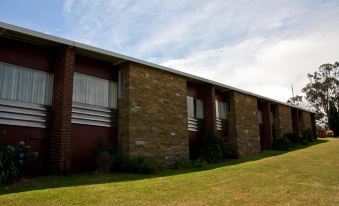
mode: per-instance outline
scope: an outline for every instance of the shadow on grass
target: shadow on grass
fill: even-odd
[[[293,148],[289,151],[281,151],[271,150],[265,151],[255,156],[250,157],[241,159],[234,159],[228,160],[224,162],[213,164],[204,167],[185,170],[168,170],[160,172],[150,175],[143,174],[121,173],[111,173],[105,174],[92,172],[66,176],[42,176],[38,177],[21,179],[19,182],[3,187],[0,187],[0,195],[30,191],[48,189],[67,187],[86,185],[102,184],[107,183],[120,182],[133,181],[138,180],[155,178],[171,176],[182,174],[191,173],[210,170],[223,167],[254,161],[274,156],[285,154],[285,153],[302,149],[322,143],[329,141],[324,139],[319,139],[314,142],[308,145],[299,145]]]

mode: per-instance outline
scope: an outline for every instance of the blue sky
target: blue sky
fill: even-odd
[[[286,0],[270,1],[242,0],[235,1],[219,0],[197,0],[193,1],[181,0],[160,1],[156,0],[133,1],[95,0],[88,1],[82,0],[30,0],[2,0],[0,8],[0,21],[77,41],[167,66],[253,92],[285,102],[291,96],[290,85],[294,85],[296,91],[300,90],[307,81],[307,73],[315,71],[322,63],[330,63],[339,60],[339,1]]]

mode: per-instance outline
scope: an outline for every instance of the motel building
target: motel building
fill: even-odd
[[[238,158],[251,156],[272,148],[272,142],[286,133],[297,132],[309,128],[315,130],[315,122],[314,113],[310,111],[213,81],[155,64],[87,45],[0,22],[0,137],[6,144],[16,144],[20,141],[24,141],[40,154],[31,171],[36,174],[58,173],[67,171],[73,173],[96,169],[96,159],[94,151],[97,144],[101,140],[108,144],[116,145],[123,157],[128,158],[140,155],[150,157],[167,167],[171,167],[180,159],[187,159],[198,138],[206,134],[216,135],[229,143]]]

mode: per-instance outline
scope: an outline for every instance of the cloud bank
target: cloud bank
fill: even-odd
[[[306,74],[317,69],[320,64],[338,60],[339,36],[338,24],[339,20],[339,1],[251,1],[247,0],[235,1],[214,0],[208,1],[187,1],[183,0],[161,1],[150,0],[137,2],[133,1],[95,0],[91,1],[79,0],[65,0],[64,5],[64,16],[66,24],[70,31],[65,34],[68,38],[153,62],[220,82],[282,101],[286,101],[291,95],[291,83],[298,92],[307,81]]]

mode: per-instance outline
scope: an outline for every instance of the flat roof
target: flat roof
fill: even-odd
[[[259,99],[264,100],[302,110],[312,113],[316,113],[315,112],[304,108],[292,105],[273,99],[260,95],[237,88],[224,84],[204,78],[194,75],[180,71],[167,67],[146,61],[135,58],[103,49],[74,41],[43,33],[10,24],[5,23],[0,21],[0,37],[3,36],[9,32],[14,32],[16,37],[20,36],[27,41],[28,36],[41,40],[64,45],[68,45],[73,46],[82,50],[88,51],[107,56],[111,57],[114,61],[118,62],[118,60],[130,61],[133,62],[152,67],[172,73],[177,74],[184,77],[198,81],[211,84],[223,89],[236,91],[242,93],[259,98]]]

